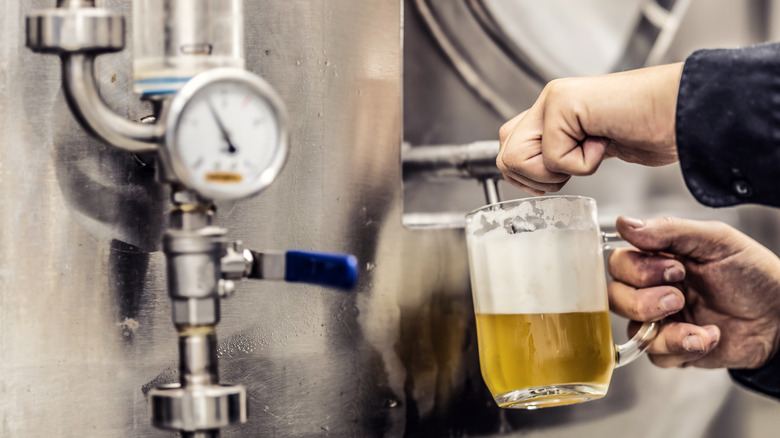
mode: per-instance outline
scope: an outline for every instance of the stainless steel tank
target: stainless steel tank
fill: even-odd
[[[402,137],[402,5],[398,0],[343,0],[333,1],[289,0],[245,3],[246,66],[272,84],[285,101],[292,119],[291,156],[280,178],[263,195],[247,201],[218,204],[220,223],[250,248],[294,248],[348,252],[358,256],[362,272],[358,290],[344,293],[309,286],[273,283],[242,283],[236,295],[223,303],[219,347],[221,380],[246,385],[249,399],[249,422],[224,430],[224,436],[389,436],[474,436],[534,430],[563,436],[593,429],[608,431],[643,416],[636,383],[624,378],[612,402],[541,413],[499,411],[482,384],[479,370],[464,242],[459,228],[411,229],[401,224],[404,208],[400,160]],[[168,201],[168,191],[155,181],[153,158],[116,150],[92,138],[76,122],[64,101],[58,59],[34,54],[24,47],[23,16],[35,9],[51,7],[53,2],[1,0],[0,11],[0,313],[0,436],[167,436],[149,425],[147,394],[156,384],[177,381],[177,353],[160,243]],[[100,93],[117,112],[138,121],[153,111],[132,94],[131,46],[123,52],[99,57]],[[131,17],[129,0],[96,1]],[[480,133],[493,133],[499,119],[480,113]],[[719,398],[715,406],[695,416],[697,422],[708,422],[721,406]],[[463,205],[480,201],[472,195],[452,195]]]

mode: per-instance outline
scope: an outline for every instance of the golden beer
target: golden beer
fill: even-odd
[[[606,392],[614,366],[615,357],[611,335],[609,313],[605,311],[538,314],[476,314],[481,372],[484,380],[501,407],[530,407],[522,403],[527,397],[502,396],[516,391],[536,388],[565,387],[582,389],[587,395],[564,391],[547,391],[534,396],[533,406],[556,406],[602,397]]]

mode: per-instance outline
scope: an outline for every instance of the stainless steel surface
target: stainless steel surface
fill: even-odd
[[[228,426],[246,421],[246,395],[243,387],[231,385],[197,385],[190,387],[179,387],[175,385],[170,385],[149,391],[153,425],[166,430],[202,433],[207,433],[211,436],[219,436],[219,429]]]
[[[95,5],[94,0],[57,0],[57,8],[68,7],[78,8],[83,7],[94,7]]]
[[[221,259],[221,272],[222,278],[230,280],[240,280],[246,277],[250,274],[254,258],[250,250],[244,250],[241,246],[241,242],[237,241],[226,248],[226,252]]]
[[[498,182],[503,177],[496,165],[496,159],[500,149],[500,143],[495,140],[473,142],[462,145],[437,145],[411,146],[405,143],[402,150],[402,164],[404,184],[414,180],[420,180],[446,183],[448,179],[458,178],[465,179],[474,179],[480,181],[484,188],[486,203],[491,204],[499,202],[500,198]],[[432,217],[426,218],[426,224],[430,225],[435,223],[448,224],[453,220],[445,215],[437,218]],[[403,222],[410,226],[416,226],[415,219],[411,219],[407,216]]]
[[[358,292],[347,294],[300,284],[240,282],[237,295],[222,303],[218,345],[220,380],[246,385],[250,415],[246,424],[224,430],[223,436],[312,437],[316,436],[395,437],[475,436],[514,432],[533,437],[605,436],[617,430],[643,437],[762,436],[758,420],[777,420],[776,408],[759,404],[717,372],[657,370],[648,363],[636,364],[638,375],[617,374],[608,402],[523,415],[498,411],[483,386],[479,373],[462,229],[410,230],[401,226],[401,9],[398,1],[288,1],[244,2],[248,69],[263,76],[279,92],[291,116],[290,160],[278,181],[259,197],[243,202],[218,202],[220,224],[228,229],[229,242],[240,238],[248,248],[296,248],[354,253],[362,265]],[[179,381],[177,335],[172,325],[161,242],[170,194],[154,180],[154,160],[110,148],[84,132],[67,108],[57,57],[35,55],[25,48],[23,16],[52,2],[0,0],[0,212],[0,392],[0,435],[10,437],[44,436],[161,437],[172,435],[150,426],[148,396],[154,386]],[[416,144],[459,144],[494,137],[501,122],[463,87],[457,75],[442,68],[432,81],[423,79],[429,67],[446,66],[412,16],[405,24],[407,53],[426,55],[406,61],[409,80],[421,88],[406,93],[408,140]],[[647,179],[631,168],[605,163],[597,176],[579,181],[577,191],[599,194],[604,214],[659,214],[683,203],[668,197],[681,183],[674,169],[660,169]],[[95,68],[100,92],[109,107],[133,121],[152,115],[151,106],[132,95],[129,50],[98,57]],[[466,180],[437,194],[405,188],[408,201],[440,212],[443,203],[459,214],[484,202],[481,186]],[[720,217],[742,224],[764,243],[776,238],[777,222],[759,209],[717,211]],[[704,4],[688,18],[707,17],[702,27],[717,35],[755,27],[728,19],[713,27],[713,14],[741,7],[725,0],[717,7]],[[504,93],[520,109],[538,92],[515,81],[516,91]],[[106,0],[97,3],[128,16],[130,1]],[[609,184],[629,173],[633,182]],[[640,395],[650,387],[657,398]]]
[[[243,0],[138,0],[133,2],[134,25],[133,40],[135,47],[132,73],[135,79],[134,90],[145,98],[158,99],[169,97],[179,89],[192,77],[207,70],[221,67],[244,68]]]
[[[216,352],[217,348],[216,334],[212,327],[202,331],[201,327],[179,331],[179,338],[180,370],[182,375],[181,382],[182,387],[205,385],[210,385],[218,383],[218,364]]]
[[[252,266],[248,277],[254,279],[277,280],[284,280],[286,263],[285,258],[285,253],[281,251],[265,251],[261,252],[255,251],[251,251],[252,261]]]
[[[404,146],[402,157],[404,180],[420,179],[431,180],[456,178],[475,179],[479,180],[488,179],[501,179],[502,175],[496,166],[496,158],[499,152],[500,144],[496,139],[486,141],[479,141],[461,145],[432,145]]]
[[[468,336],[471,313],[466,264],[459,230],[414,233],[401,226],[401,69],[400,2],[323,1],[245,2],[247,67],[273,85],[289,108],[292,134],[289,162],[276,183],[255,199],[217,204],[221,225],[229,229],[228,240],[242,239],[249,248],[295,248],[354,253],[361,262],[359,291],[348,294],[300,284],[241,282],[237,295],[222,303],[218,349],[220,380],[246,385],[250,415],[246,424],[226,429],[222,436],[395,436],[466,428],[465,421],[450,414],[475,403],[492,417],[498,414],[477,397],[463,396],[478,387],[475,346]],[[0,87],[0,160],[2,301],[0,367],[3,395],[0,401],[0,436],[169,436],[153,428],[148,417],[148,393],[156,385],[179,381],[177,336],[172,324],[161,241],[169,191],[154,180],[154,160],[109,148],[82,130],[66,106],[57,58],[37,55],[24,48],[23,16],[49,2],[3,0]],[[133,121],[152,114],[149,103],[138,101],[131,91],[129,50],[97,58],[96,79],[107,106]],[[111,10],[128,14],[130,1],[106,1]]]
[[[221,278],[220,263],[225,250],[226,240],[226,230],[213,226],[208,226],[200,229],[192,230],[182,230],[172,229],[167,231],[163,239],[163,250],[168,261],[169,291],[172,298],[204,298],[216,296],[217,282]]]
[[[123,17],[119,14],[103,9],[97,9],[84,2],[70,2],[65,5],[55,8],[36,11],[27,16],[26,25],[27,47],[36,52],[61,54],[75,52],[111,52],[123,50],[125,33]]]
[[[489,178],[482,181],[484,188],[485,196],[486,200],[486,204],[493,204],[497,203],[501,201],[501,199],[498,187],[498,180],[496,179]]]
[[[175,192],[172,197],[174,204],[168,231],[164,234],[162,244],[166,258],[168,291],[172,301],[172,317],[178,336],[179,362],[179,386],[160,385],[149,392],[151,424],[162,429],[218,435],[221,428],[247,421],[246,391],[243,385],[219,385],[216,327],[220,320],[220,299],[229,294],[235,285],[223,279],[222,265],[230,266],[230,259],[226,264],[226,230],[213,225],[213,206],[209,203],[203,203],[189,191]],[[251,265],[233,250],[237,257],[241,275]]]

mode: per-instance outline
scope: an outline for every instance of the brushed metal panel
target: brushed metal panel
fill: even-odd
[[[291,157],[279,180],[261,196],[247,201],[219,204],[219,222],[251,248],[296,248],[356,253],[362,265],[359,290],[347,294],[304,285],[243,282],[235,297],[225,302],[218,332],[221,379],[248,386],[250,419],[247,424],[224,431],[225,436],[395,436],[452,427],[446,416],[462,389],[476,384],[475,344],[466,328],[472,319],[463,244],[459,230],[412,232],[401,226],[401,5],[397,0],[332,2],[297,0],[244,4],[248,68],[266,78],[283,97],[293,118]],[[154,182],[153,159],[115,150],[87,136],[68,111],[61,89],[59,63],[55,57],[35,55],[23,47],[23,18],[30,10],[53,6],[47,1],[17,2],[3,1],[0,71],[0,189],[3,195],[0,205],[0,273],[2,305],[0,357],[0,429],[5,436],[167,436],[149,426],[146,393],[154,384],[176,380],[176,346],[159,242],[168,205],[167,189]],[[102,95],[116,111],[138,121],[152,111],[130,93],[130,48],[98,59]],[[107,1],[108,6],[129,15],[130,1]]]

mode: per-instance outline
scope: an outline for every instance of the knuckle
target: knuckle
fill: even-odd
[[[509,123],[504,123],[499,129],[499,138],[502,144],[505,141],[511,132],[512,128]]]
[[[630,304],[629,308],[635,318],[639,320],[644,320],[647,312],[647,306],[640,300],[635,300]]]
[[[496,165],[501,172],[504,173],[508,170],[503,160],[502,154],[499,154],[496,159]]]
[[[713,233],[719,235],[730,234],[735,230],[731,226],[721,221],[707,221],[706,223],[707,227],[713,231]]]
[[[664,228],[671,229],[676,229],[682,226],[682,220],[678,218],[670,216],[665,216],[658,219],[660,226]]]
[[[571,78],[557,78],[559,79],[554,79],[547,83],[542,93],[549,97],[557,97],[561,95],[561,94],[565,94],[568,87],[572,80]]]
[[[567,172],[562,166],[559,159],[551,156],[550,153],[545,153],[545,151],[542,151],[542,161],[545,168],[549,171],[557,173],[563,173],[570,174],[570,172]]]
[[[647,286],[651,284],[653,279],[652,272],[650,272],[646,263],[641,263],[636,266],[636,274],[637,278],[638,286]]]

